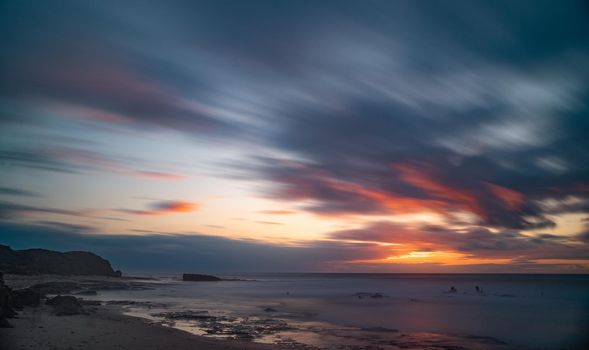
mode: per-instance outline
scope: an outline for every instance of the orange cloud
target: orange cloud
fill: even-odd
[[[461,208],[470,210],[481,217],[486,217],[486,212],[475,195],[466,191],[467,190],[453,188],[436,180],[433,175],[422,168],[418,168],[410,165],[398,164],[393,166],[399,173],[400,179],[412,185],[425,191],[429,194],[449,202],[457,203]]]
[[[294,211],[284,210],[264,210],[260,212],[268,215],[288,215],[296,213]]]
[[[485,183],[489,189],[493,192],[493,194],[505,203],[509,207],[514,210],[519,210],[524,202],[524,198],[522,194],[516,191],[497,185],[490,183]]]
[[[120,209],[118,211],[126,213],[134,214],[139,215],[148,215],[152,216],[173,214],[178,213],[184,213],[198,211],[196,210],[200,209],[200,204],[192,202],[167,200],[169,201],[161,201],[150,204],[150,209],[146,210]]]
[[[419,199],[400,196],[389,192],[367,188],[353,183],[340,181],[332,179],[325,179],[326,184],[331,188],[339,191],[352,193],[363,196],[375,201],[397,213],[410,213],[421,212],[425,210],[440,212],[444,212],[445,204],[441,201],[426,199]]]
[[[432,213],[447,216],[458,211],[465,212],[475,215],[484,222],[495,225],[505,223],[509,226],[520,227],[530,224],[521,219],[519,212],[525,201],[523,194],[505,187],[473,179],[460,181],[448,178],[448,174],[439,172],[432,166],[409,163],[393,163],[390,167],[390,178],[363,183],[345,179],[339,179],[326,171],[298,164],[293,165],[286,163],[285,167],[292,167],[293,171],[279,174],[278,181],[288,185],[280,190],[280,197],[299,200],[310,200],[308,205],[304,209],[321,216],[334,217],[358,214],[384,214],[388,213],[401,214]],[[283,211],[263,211],[267,214],[283,214]],[[292,176],[293,172],[299,176]]]
[[[268,225],[282,225],[282,223],[275,222],[269,221],[257,221],[257,223]]]
[[[197,210],[199,207],[199,205],[195,203],[178,201],[169,201],[159,206],[160,211],[169,212],[189,212]]]

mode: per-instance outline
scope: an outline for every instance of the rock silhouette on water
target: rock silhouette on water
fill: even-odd
[[[195,281],[199,282],[206,281],[222,281],[222,279],[218,277],[210,275],[202,274],[196,274],[184,273],[182,277],[183,281]]]

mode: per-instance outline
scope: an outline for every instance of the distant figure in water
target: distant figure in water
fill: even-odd
[[[479,286],[475,286],[475,288],[476,292],[480,294],[481,292],[482,294],[482,290]]]
[[[450,290],[448,291],[451,293],[455,293],[457,292],[457,288],[456,290],[455,286],[451,286]]]

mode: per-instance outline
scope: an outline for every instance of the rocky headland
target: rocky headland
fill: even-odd
[[[13,250],[9,247],[5,245],[0,245],[0,271],[5,273],[25,275],[54,274],[52,275],[90,275],[120,277],[122,273],[113,269],[109,261],[93,253],[80,251],[62,252],[40,249]]]
[[[5,245],[0,245],[0,327],[11,327],[8,319],[13,318],[26,306],[38,307],[47,295],[58,295],[76,292],[83,293],[91,293],[99,289],[125,289],[137,287],[136,283],[117,280],[121,276],[121,272],[113,269],[109,261],[93,253],[77,251],[63,253],[49,250],[41,249],[13,250]],[[76,297],[52,300],[54,307],[58,310],[57,314],[82,313],[83,309],[76,306]],[[86,280],[75,278],[71,280],[57,279],[49,276],[97,276],[98,278]],[[11,276],[11,288],[5,283],[4,276]],[[101,279],[99,277],[114,278],[115,280]],[[38,283],[30,283],[36,280],[34,276],[38,276]],[[29,276],[26,278],[19,278],[18,276]],[[18,281],[26,281],[24,284]]]

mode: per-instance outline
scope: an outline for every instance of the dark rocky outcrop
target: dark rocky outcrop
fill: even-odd
[[[198,282],[207,281],[222,281],[222,279],[218,277],[210,275],[202,274],[183,274],[182,278],[184,282],[185,281],[194,281]]]
[[[47,282],[36,284],[29,288],[37,292],[42,295],[53,294],[66,294],[78,290],[82,288],[79,283],[66,281],[54,281],[50,282]]]
[[[16,290],[12,292],[12,296],[13,302],[14,307],[20,310],[25,306],[30,306],[35,307],[40,305],[41,297],[40,293],[30,288],[25,288],[27,289]]]
[[[356,295],[358,299],[370,298],[375,299],[379,299],[383,298],[388,297],[387,295],[376,292],[372,293],[364,292],[359,292],[354,294]]]
[[[109,262],[98,255],[88,252],[74,251],[65,253],[42,249],[13,250],[9,247],[4,245],[0,245],[0,270],[6,273],[32,275],[39,274],[78,275],[95,275],[119,277],[121,276],[120,270],[115,272]]]
[[[45,304],[52,306],[54,309],[53,313],[58,316],[70,315],[85,314],[85,311],[80,302],[76,297],[72,296],[57,296],[47,300]]]
[[[0,272],[0,328],[11,327],[7,319],[14,317],[16,313],[13,308],[12,299],[12,293],[11,289],[7,287],[4,283],[3,276]]]

